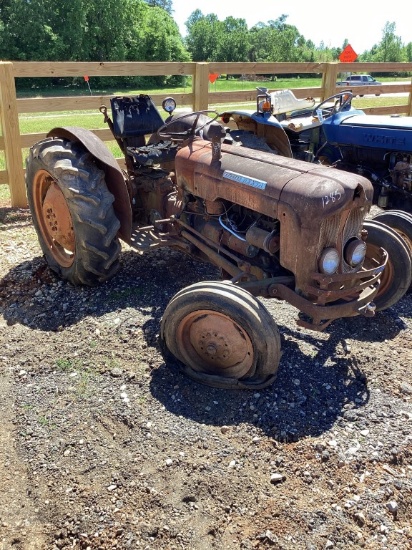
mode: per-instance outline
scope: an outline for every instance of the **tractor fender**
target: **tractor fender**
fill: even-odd
[[[96,134],[89,130],[79,127],[70,126],[66,127],[56,127],[49,131],[47,137],[57,137],[73,141],[80,142],[87,150],[99,163],[105,174],[105,180],[108,188],[115,198],[113,205],[116,215],[120,222],[119,236],[126,242],[130,242],[132,227],[132,213],[131,202],[124,176],[115,157],[114,157],[105,144]]]
[[[247,110],[236,110],[232,111],[225,111],[221,116],[223,123],[227,124],[232,118],[238,129],[249,132],[263,138],[273,148],[277,149],[280,155],[291,158],[293,157],[289,139],[284,129],[278,120],[274,116],[269,113],[259,113],[255,111]]]

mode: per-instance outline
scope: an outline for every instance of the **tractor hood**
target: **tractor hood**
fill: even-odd
[[[310,227],[314,223],[348,208],[356,200],[359,206],[370,206],[373,192],[371,183],[364,177],[346,172],[247,148],[223,145],[220,160],[212,160],[212,143],[201,140],[196,140],[178,152],[176,158],[176,174],[178,186],[188,193],[202,198],[208,201],[225,200],[244,206],[262,214],[279,219],[285,210],[292,211],[300,220],[302,226]]]
[[[363,147],[381,148],[386,150],[411,151],[412,135],[412,117],[406,117],[379,115],[369,115],[365,114],[361,111],[350,111],[341,113],[325,120],[323,128],[328,141],[333,144],[348,145]]]

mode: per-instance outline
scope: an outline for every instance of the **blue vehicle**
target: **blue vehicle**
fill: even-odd
[[[353,95],[351,91],[342,91],[316,105],[313,98],[297,100],[291,90],[282,90],[270,93],[264,88],[258,88],[257,111],[235,111],[225,112],[222,118],[226,124],[231,118],[241,130],[253,130],[256,135],[266,135],[268,131],[262,131],[259,127],[270,125],[282,128],[287,136],[293,158],[322,164],[366,176],[375,187],[375,203],[382,208],[398,208],[412,213],[412,117],[377,115],[367,115],[363,111],[352,107],[351,102]],[[287,146],[280,147],[278,142],[279,153],[283,154]],[[267,142],[275,149],[273,139]]]

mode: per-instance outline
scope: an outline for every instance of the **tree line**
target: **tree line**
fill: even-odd
[[[282,15],[275,20],[261,22],[249,29],[243,18],[228,17],[222,21],[214,14],[204,15],[201,10],[194,10],[186,22],[187,34],[182,37],[173,17],[173,0],[71,0],[67,3],[54,0],[0,0],[0,59],[15,61],[167,61],[266,62],[322,62],[335,61],[348,42],[331,48],[321,44],[317,46],[310,40],[306,40],[296,27],[287,23],[287,15]],[[396,33],[395,23],[387,22],[382,32],[381,40],[369,50],[359,55],[358,62],[397,62],[412,61],[412,43],[404,45]],[[181,84],[184,77],[174,76],[152,77],[150,84],[166,85]],[[139,85],[139,77],[130,77],[131,83]],[[105,79],[114,85],[116,79]]]

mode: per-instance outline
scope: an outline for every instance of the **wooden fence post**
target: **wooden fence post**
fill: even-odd
[[[24,178],[23,161],[21,147],[21,143],[14,76],[13,71],[13,64],[10,62],[0,62],[0,117],[2,131],[4,142],[4,150],[6,167],[11,197],[11,206],[24,208],[28,206]]]
[[[326,69],[322,77],[322,90],[323,96],[321,99],[323,100],[334,95],[336,92],[336,85],[338,70],[338,63],[325,63]]]
[[[408,116],[412,116],[412,79],[411,82],[411,87],[409,92],[408,105],[408,110],[406,114]]]
[[[194,85],[193,89],[194,93],[194,109],[195,111],[208,109],[209,101],[208,97],[209,93],[209,63],[204,62],[200,63],[196,63],[196,68],[194,78]]]

